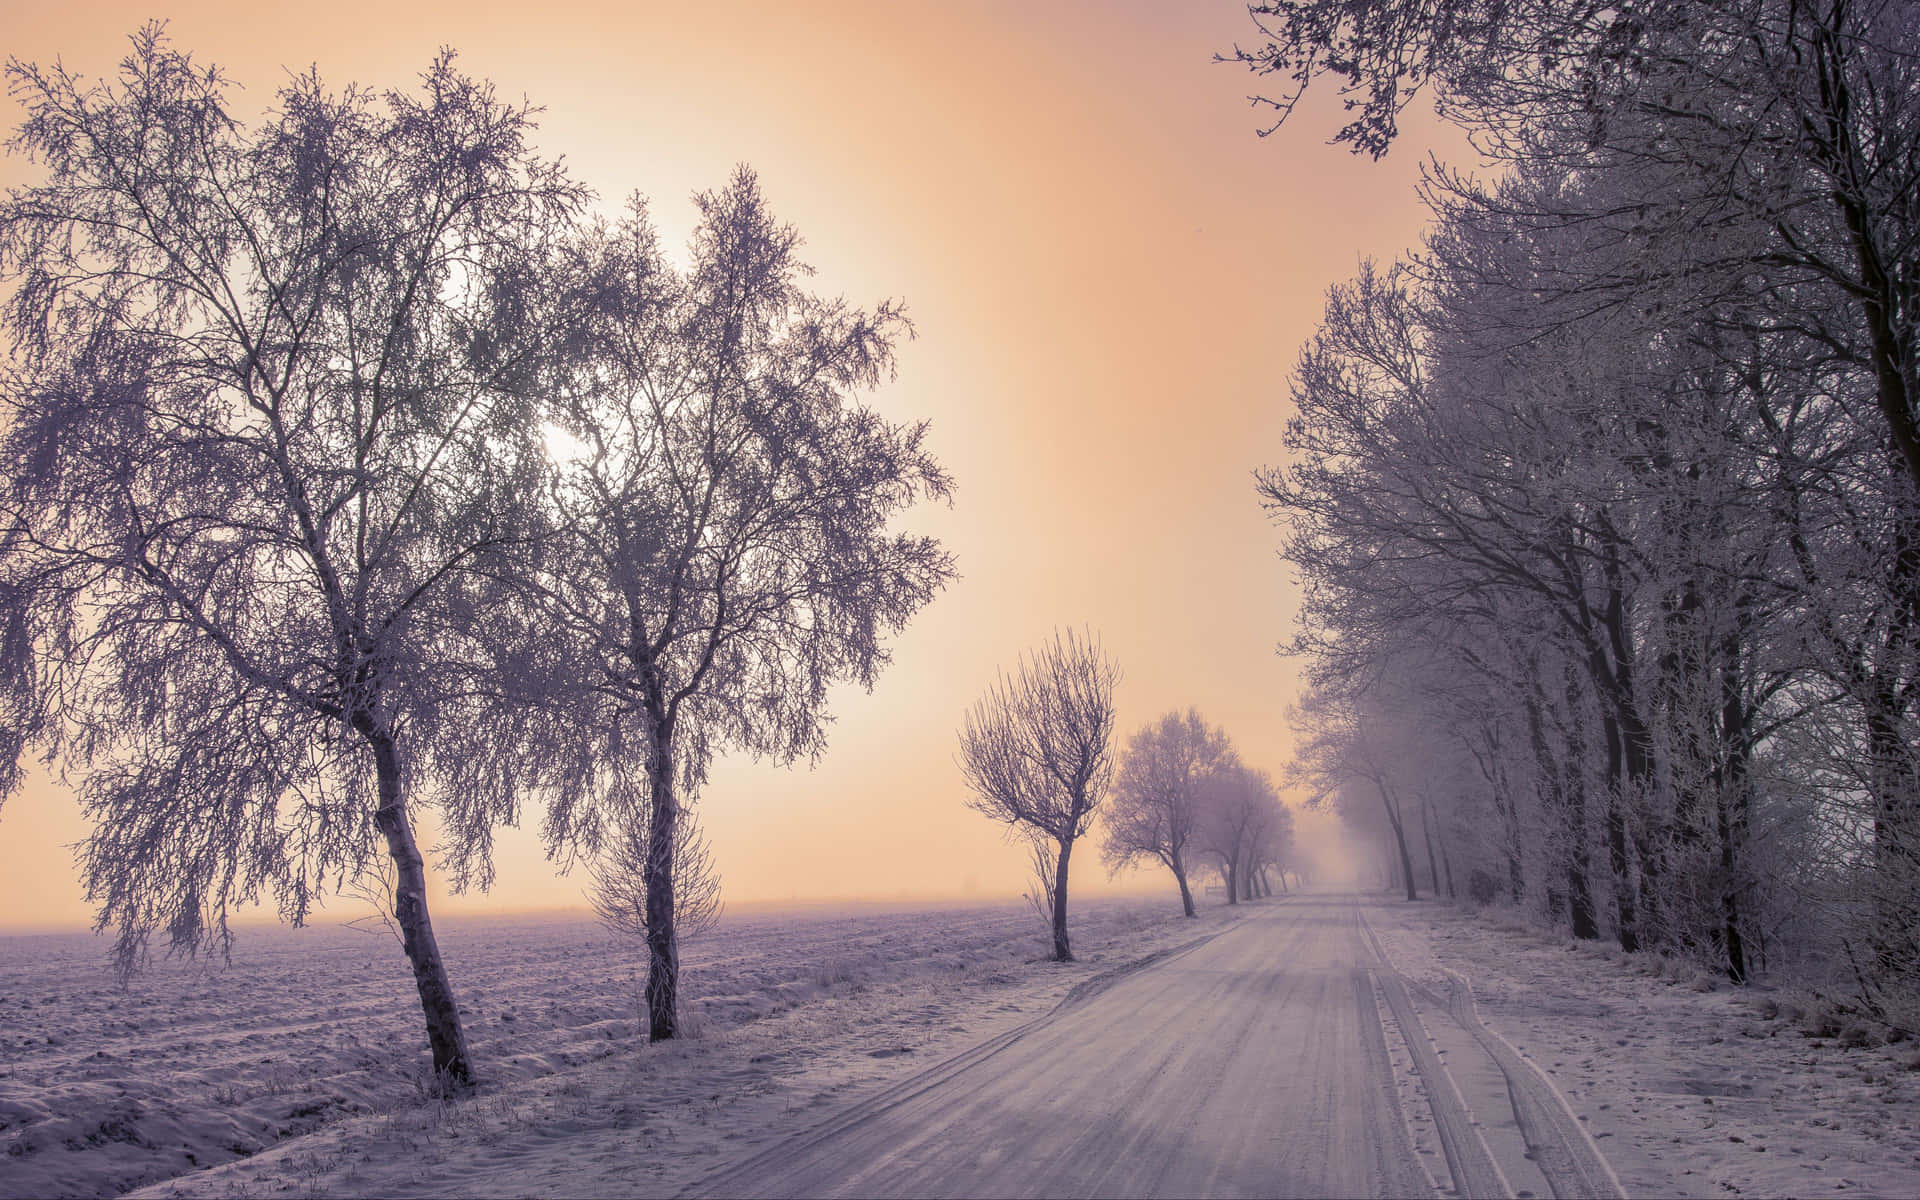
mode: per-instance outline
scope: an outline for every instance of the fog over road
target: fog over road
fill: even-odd
[[[1435,1180],[1455,1195],[1619,1195],[1618,1184],[1549,1083],[1481,1026],[1463,986],[1455,997],[1416,996],[1378,953],[1356,896],[1289,896],[1211,938],[1127,973],[1095,980],[1049,1015],[851,1106],[819,1125],[704,1179],[691,1194],[793,1196],[1408,1196],[1434,1194]],[[1423,1085],[1424,1101],[1394,1073],[1410,1056]],[[1436,1151],[1416,1152],[1415,1128]]]

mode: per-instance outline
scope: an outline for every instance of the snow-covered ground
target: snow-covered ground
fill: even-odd
[[[1469,978],[1480,1018],[1548,1076],[1590,1133],[1631,1196],[1920,1196],[1920,1046],[1842,1047],[1836,1039],[1807,1037],[1787,1007],[1768,1019],[1760,1014],[1788,999],[1765,990],[1721,987],[1697,970],[1660,971],[1657,960],[1538,934],[1491,913],[1474,916],[1442,904],[1381,901],[1368,908],[1368,919],[1392,965],[1419,987],[1423,1007],[1445,1002],[1452,971]]]
[[[1076,965],[1046,964],[1038,921],[1023,907],[736,916],[687,951],[694,1037],[652,1048],[634,1044],[632,1017],[638,955],[586,920],[446,921],[442,935],[485,1083],[453,1104],[427,1095],[423,1037],[404,964],[391,940],[337,928],[247,930],[229,970],[162,963],[123,993],[114,987],[93,938],[0,938],[0,1195],[101,1195],[160,1180],[151,1195],[674,1194],[716,1168],[1049,1010],[1077,985],[1218,931],[1238,913],[1211,905],[1199,922],[1180,921],[1174,904],[1107,901],[1081,905],[1075,916]],[[1632,1195],[1920,1195],[1920,1052],[1911,1046],[1845,1048],[1758,1007],[1768,996],[1649,973],[1646,963],[1431,903],[1368,903],[1366,921],[1419,1009],[1442,1009],[1457,974],[1470,980],[1479,1018],[1550,1077]]]
[[[706,1167],[731,1142],[867,1085],[895,1077],[1052,1006],[1076,981],[1227,920],[1179,921],[1177,901],[1099,900],[1075,906],[1074,937],[1082,962],[1061,968],[1044,962],[1043,926],[1024,904],[910,911],[880,908],[732,916],[683,951],[691,1039],[658,1047],[636,1047],[634,1015],[643,956],[587,918],[445,919],[438,925],[483,1087],[456,1105],[433,1099],[421,1020],[404,960],[390,936],[337,926],[243,928],[230,967],[160,961],[122,992],[102,961],[103,941],[83,935],[0,937],[0,1196],[100,1196],[182,1176],[213,1193],[423,1191],[457,1158],[479,1169],[491,1148],[521,1136],[640,1136],[691,1162],[661,1171],[661,1187]],[[631,1191],[639,1182],[623,1175],[600,1190]]]

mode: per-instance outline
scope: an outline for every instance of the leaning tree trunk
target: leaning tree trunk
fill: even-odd
[[[674,855],[679,809],[673,786],[672,729],[665,719],[657,714],[650,718],[648,764],[650,803],[647,855],[643,868],[645,899],[646,936],[650,966],[645,990],[650,1042],[674,1038],[677,1033],[677,943],[674,925],[675,903]]]
[[[1177,849],[1170,854],[1169,865],[1176,877],[1178,884],[1182,903],[1184,917],[1195,918],[1197,913],[1184,867],[1184,863]]]
[[[1068,867],[1074,839],[1069,837],[1059,839],[1053,895],[1052,916],[1052,933],[1054,949],[1054,960],[1060,962],[1073,961],[1067,930],[1067,907]]]
[[[471,1066],[459,1012],[428,914],[424,862],[413,832],[402,790],[398,749],[391,732],[363,722],[360,729],[373,749],[379,805],[374,824],[384,836],[397,873],[394,889],[394,915],[413,973],[423,1009],[435,1072],[443,1080],[461,1085],[471,1081]]]

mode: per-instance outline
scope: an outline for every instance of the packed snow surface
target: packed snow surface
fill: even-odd
[[[648,1048],[634,1038],[635,950],[582,920],[450,921],[442,932],[483,1084],[451,1102],[430,1095],[417,1008],[396,946],[351,929],[249,930],[228,969],[166,964],[117,991],[91,938],[9,938],[0,950],[0,1195],[100,1195],[147,1183],[156,1195],[638,1195],[992,1190],[1025,1194],[1341,1194],[1920,1195],[1919,1076],[1912,1047],[1843,1048],[1763,1009],[1754,990],[1701,991],[1643,962],[1432,904],[1309,894],[1178,918],[1176,904],[1094,903],[1075,914],[1076,964],[1045,963],[1040,925],[1024,907],[736,917],[687,950],[692,1037]]]

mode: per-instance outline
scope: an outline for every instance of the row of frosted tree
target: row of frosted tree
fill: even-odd
[[[229,82],[173,47],[157,25],[141,32],[116,76],[96,82],[14,61],[7,75],[27,116],[10,144],[41,176],[0,202],[0,269],[8,350],[0,383],[0,796],[20,786],[27,754],[40,754],[74,784],[93,831],[79,851],[86,891],[130,968],[158,935],[174,950],[221,950],[234,908],[263,901],[297,923],[328,893],[384,874],[439,1073],[458,1082],[472,1073],[452,982],[432,935],[420,822],[429,815],[454,886],[486,885],[494,829],[536,822],[557,861],[599,860],[602,896],[648,943],[647,1020],[654,1039],[676,1033],[678,875],[686,875],[696,919],[711,903],[710,871],[689,814],[715,750],[731,746],[783,762],[820,753],[831,682],[871,683],[888,658],[883,643],[951,577],[950,558],[935,541],[888,530],[898,511],[949,489],[916,424],[895,424],[855,398],[891,375],[895,342],[911,328],[897,307],[862,310],[805,291],[797,234],[773,218],[750,171],[697,198],[700,219],[682,266],[662,253],[642,202],[598,216],[589,189],[532,149],[533,113],[440,59],[407,91],[330,90],[314,73],[292,77],[256,122],[234,113]]]
[[[1117,757],[1115,692],[1121,673],[1092,634],[1067,630],[1024,657],[1012,673],[1003,673],[966,714],[957,756],[973,807],[1028,844],[1034,873],[1030,901],[1048,920],[1054,960],[1072,961],[1068,921],[1070,868],[1075,847],[1099,819],[1105,823],[1102,856],[1111,876],[1130,867],[1158,864],[1174,875],[1185,917],[1197,916],[1190,880],[1198,870],[1217,870],[1229,904],[1268,895],[1299,867],[1293,855],[1292,820],[1269,773],[1244,764],[1224,730],[1205,722],[1196,709],[1172,711],[1135,731]]]
[[[1920,25],[1910,4],[1871,0],[1302,2],[1256,6],[1265,41],[1237,52],[1258,73],[1287,83],[1281,115],[1309,82],[1331,71],[1352,100],[1342,139],[1377,156],[1393,141],[1396,114],[1425,86],[1493,166],[1485,178],[1430,165],[1423,188],[1433,219],[1423,251],[1336,288],[1294,374],[1285,461],[1260,479],[1305,593],[1292,648],[1309,664],[1311,691],[1297,709],[1300,781],[1377,831],[1409,898],[1418,880],[1524,906],[1573,935],[1699,959],[1739,982],[1764,969],[1843,987],[1862,1011],[1915,1028],[1920,1019],[1920,168]]]

